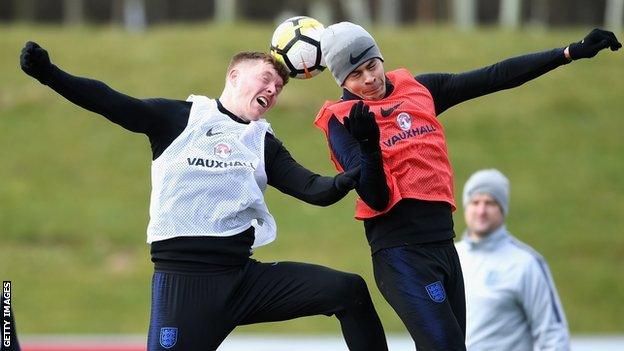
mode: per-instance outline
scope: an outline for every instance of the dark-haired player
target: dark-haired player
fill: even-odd
[[[562,48],[512,58],[487,67],[459,74],[424,74],[413,76],[406,68],[385,72],[380,50],[371,35],[360,26],[346,21],[326,28],[321,39],[321,46],[326,64],[343,92],[342,100],[326,102],[318,114],[315,123],[327,135],[333,161],[339,170],[349,170],[361,165],[361,177],[357,191],[361,198],[357,201],[356,218],[364,221],[365,232],[371,248],[375,280],[381,292],[405,324],[419,350],[465,350],[466,310],[462,272],[453,241],[454,234],[452,213],[455,209],[452,171],[447,152],[445,136],[438,115],[464,101],[505,89],[516,87],[549,71],[577,59],[593,57],[602,49],[609,48],[614,51],[622,47],[612,32],[595,29],[581,41]]]

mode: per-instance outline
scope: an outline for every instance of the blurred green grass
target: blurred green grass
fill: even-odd
[[[22,73],[17,59],[24,41],[33,39],[49,50],[53,62],[73,74],[99,79],[116,89],[135,97],[164,97],[185,99],[190,93],[219,96],[230,56],[241,50],[266,50],[272,25],[240,24],[233,26],[206,25],[157,27],[144,34],[129,34],[112,27],[83,27],[79,28],[0,26],[0,119],[2,163],[0,170],[0,263],[2,279],[13,281],[13,304],[20,333],[144,333],[148,326],[151,268],[145,237],[150,187],[150,150],[147,138],[126,131],[89,112],[76,107]],[[624,226],[624,164],[621,160],[624,100],[622,53],[600,53],[596,59],[576,62],[520,87],[465,103],[441,115],[454,168],[458,204],[463,183],[476,168],[495,167],[507,174],[513,183],[508,228],[548,258],[573,333],[624,333],[624,284],[624,239],[620,232]],[[318,263],[364,275],[387,332],[406,332],[402,324],[378,292],[372,276],[369,251],[360,224],[352,219],[353,195],[330,208],[309,206],[271,189],[267,191],[267,200],[279,226],[278,241],[257,250],[254,257],[263,261],[288,260]],[[415,73],[436,72],[459,72],[484,66],[508,57],[566,45],[583,37],[588,29],[500,31],[490,27],[467,33],[444,27],[372,28],[384,54],[386,70],[403,66]],[[328,71],[309,81],[291,81],[280,97],[280,104],[267,116],[277,134],[299,162],[322,173],[333,173],[323,136],[311,124],[321,102],[340,95]],[[312,317],[286,322],[243,327],[238,330],[258,332],[339,332],[335,318]],[[464,227],[461,209],[455,214],[456,232],[460,235]]]

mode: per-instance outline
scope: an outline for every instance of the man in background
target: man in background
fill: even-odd
[[[486,169],[474,173],[465,184],[463,192],[464,213],[467,228],[461,241],[456,245],[464,276],[467,314],[466,343],[468,350],[569,350],[569,332],[563,309],[547,264],[541,255],[508,232],[504,222],[509,210],[509,180],[496,169]]]

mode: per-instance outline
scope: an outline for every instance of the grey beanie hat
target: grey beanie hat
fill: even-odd
[[[483,169],[485,170],[480,170],[471,175],[464,186],[463,193],[463,204],[465,208],[473,196],[479,194],[487,194],[493,197],[500,206],[505,217],[507,215],[509,207],[509,180],[499,171],[495,169]]]
[[[376,58],[383,59],[378,46],[373,38],[365,29],[358,25],[348,22],[342,22],[328,26],[321,35],[321,49],[324,61],[335,79],[338,85],[342,86],[348,75],[364,62],[372,58]]]

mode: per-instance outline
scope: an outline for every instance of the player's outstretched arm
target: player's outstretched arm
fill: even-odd
[[[321,206],[328,206],[337,202],[346,196],[348,192],[356,187],[359,179],[359,166],[334,176],[322,176],[308,169],[297,162],[279,140],[274,137],[267,134],[265,145],[267,151],[265,154],[265,164],[268,184],[282,192],[310,204]]]
[[[479,69],[458,74],[440,73],[424,74],[416,76],[416,80],[428,88],[434,100],[437,115],[462,102],[498,91],[517,87],[550,71],[573,60],[592,57],[605,48],[609,48],[614,51],[619,49],[621,45],[613,33],[595,28],[582,41],[571,44],[565,48],[560,48],[513,57]]]
[[[20,56],[20,64],[23,71],[43,84],[48,86],[73,103],[88,110],[99,114],[131,131],[141,133],[148,133],[155,122],[161,119],[155,106],[144,100],[134,98],[113,90],[102,82],[91,79],[73,76],[63,71],[51,62],[48,52],[35,42],[30,41],[25,44]]]

